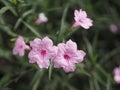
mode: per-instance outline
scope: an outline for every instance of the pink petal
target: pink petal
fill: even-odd
[[[41,39],[37,38],[32,41],[30,41],[30,46],[33,48],[38,48],[40,45]]]
[[[25,45],[25,50],[30,50],[30,47],[27,45]]]
[[[31,50],[28,55],[29,61],[31,63],[35,63],[36,61],[39,57],[36,51],[34,50],[36,49],[32,50]]]
[[[38,25],[42,23],[45,23],[40,19],[38,18],[35,23]]]
[[[110,27],[110,31],[113,33],[117,33],[118,32],[118,28],[115,24],[111,24]]]
[[[25,52],[25,50],[19,50],[18,56],[19,55],[20,56],[24,56]]]
[[[14,47],[13,50],[13,55],[17,55],[18,53],[17,49]]]
[[[40,24],[48,21],[48,19],[45,15],[44,13],[40,13],[38,18],[35,23],[38,25]]]
[[[75,65],[76,64],[69,64],[69,66],[63,67],[64,71],[67,72],[74,72],[76,68]]]
[[[58,51],[59,53],[57,54],[61,54],[59,55],[64,54],[65,48],[65,44],[63,43],[59,43],[58,46]]]
[[[81,9],[79,11],[79,17],[82,18],[86,18],[87,17],[87,13]]]
[[[78,62],[82,62],[83,61],[86,54],[84,51],[80,50],[78,50],[77,53],[78,59],[77,57],[78,61]]]
[[[116,83],[120,84],[120,75],[116,75],[115,77],[114,75],[114,79]]]
[[[48,69],[48,68],[50,64],[49,59],[44,59],[43,61],[43,58],[39,57],[39,60],[38,58],[37,63],[40,68],[44,68]]]
[[[72,28],[76,28],[76,27],[80,26],[79,22],[75,22],[74,24],[73,22]]]
[[[114,75],[120,75],[120,65],[118,68],[117,66],[114,70]]]
[[[79,21],[79,12],[80,11],[76,10],[74,11],[74,15],[75,17],[74,16],[75,21]]]
[[[58,51],[58,47],[57,46],[53,46],[53,50],[51,50],[51,55],[53,61],[57,56]]]
[[[77,47],[76,43],[71,40],[69,40],[66,42],[66,46],[70,49],[74,51],[77,51]]]
[[[81,26],[86,29],[87,29],[91,28],[89,27],[93,25],[92,22],[92,20],[88,18],[86,18],[82,24],[81,22]]]
[[[42,39],[42,43],[44,43],[44,45],[48,46],[52,46],[53,44],[52,40],[50,39],[46,36],[46,37]]]

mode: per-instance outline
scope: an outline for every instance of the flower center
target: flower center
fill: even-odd
[[[85,19],[80,19],[79,22],[83,23],[83,20]]]
[[[19,48],[22,49],[23,47],[23,45],[20,45]]]
[[[64,57],[64,59],[69,60],[71,58],[69,56],[65,54]]]
[[[46,54],[46,50],[41,50],[40,54],[44,57]]]

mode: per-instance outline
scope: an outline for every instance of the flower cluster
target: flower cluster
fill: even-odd
[[[44,68],[48,69],[48,68],[50,64],[50,60],[53,60],[54,64],[54,67],[57,68],[64,68],[62,69],[66,72],[71,72],[75,71],[76,65],[78,63],[83,61],[86,54],[85,52],[81,50],[77,50],[77,46],[76,43],[71,40],[69,40],[65,43],[60,43],[56,46],[53,45],[53,41],[48,37],[47,36],[42,39],[38,38],[36,38],[32,41],[30,41],[30,47],[27,45],[25,43],[22,37],[23,36],[19,36],[17,40],[16,39],[15,47],[13,49],[13,54],[16,55],[22,56],[24,55],[24,51],[30,49],[31,46],[31,49],[28,55],[29,61],[31,63],[37,63],[37,64],[40,68]]]
[[[77,47],[76,43],[71,40],[69,40],[65,43],[60,43],[56,46],[54,45],[52,40],[49,38],[47,36],[42,39],[38,38],[36,38],[32,41],[30,41],[30,46],[26,45],[22,36],[19,36],[17,40],[16,39],[15,47],[13,49],[13,54],[16,55],[23,56],[25,51],[26,50],[30,50],[29,55],[28,53],[29,62],[32,63],[37,63],[37,64],[40,68],[44,68],[48,69],[50,65],[50,61],[51,59],[54,63],[54,67],[57,68],[64,68],[62,69],[66,72],[71,72],[75,71],[76,65],[76,64],[82,62],[84,60],[84,56],[87,54],[84,51],[80,50],[77,49]],[[74,11],[74,16],[75,21],[73,25],[71,26],[74,28],[80,26],[81,26],[86,29],[88,29],[93,25],[92,23],[93,21],[89,18],[87,17],[87,13],[81,9],[79,11],[77,10]],[[48,21],[48,19],[45,15],[44,13],[40,13],[38,18],[35,23],[38,25],[44,23]],[[30,49],[31,47],[31,51]]]

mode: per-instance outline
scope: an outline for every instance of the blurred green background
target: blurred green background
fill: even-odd
[[[113,76],[113,68],[120,66],[120,0],[0,0],[0,58],[0,90],[120,90],[120,85],[115,83]],[[71,39],[77,43],[79,49],[84,50],[87,54],[83,63],[78,64],[75,72],[71,73],[66,73],[61,69],[52,69],[51,79],[49,81],[49,70],[45,69],[41,69],[35,64],[30,64],[27,56],[28,51],[24,57],[14,56],[12,54],[12,48],[13,50],[15,39],[20,35],[22,35],[27,43],[37,37],[41,37],[48,36],[53,40],[55,44]],[[93,26],[89,30],[85,30],[81,27],[72,30],[71,27],[74,22],[74,11],[75,9],[79,10],[81,8],[86,11],[88,15],[93,21]],[[35,22],[38,17],[38,13],[44,12],[48,18],[48,22],[40,25],[36,25]],[[115,26],[117,30],[116,32],[111,31],[111,25]],[[62,32],[59,37],[59,33],[60,29]],[[58,42],[55,40],[58,39]]]

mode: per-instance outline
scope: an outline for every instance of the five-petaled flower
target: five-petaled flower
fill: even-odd
[[[31,63],[37,63],[40,68],[46,68],[47,69],[48,68],[50,64],[50,60],[52,57],[54,53],[54,48],[53,43],[51,39],[47,37],[43,38],[42,40],[38,38],[37,38],[32,41],[30,41],[30,45],[32,48],[32,49],[29,54],[28,56],[30,64]]]
[[[22,36],[19,36],[16,41],[15,44],[14,48],[13,49],[13,55],[15,55],[24,56],[25,50],[29,50],[31,48],[27,45],[26,45]]]
[[[87,18],[87,13],[81,9],[79,11],[77,10],[74,11],[74,14],[75,18],[74,16],[75,21],[73,25],[71,26],[74,28],[80,26],[86,29],[87,29],[91,28],[89,27],[93,25],[92,23],[93,21],[89,18]]]
[[[67,41],[66,43],[67,44],[63,43],[58,44],[58,51],[55,58],[54,59],[54,66],[55,68],[59,68],[62,67],[65,72],[71,72],[75,71],[76,65],[78,63],[83,61],[84,57],[86,54],[85,52],[81,50],[77,50],[77,46],[76,43],[71,40]]]
[[[37,20],[36,19],[36,24],[39,25],[40,24],[48,21],[48,19],[45,15],[44,13],[40,13]]]
[[[114,72],[114,79],[116,83],[120,84],[120,66],[115,68],[113,74]]]

